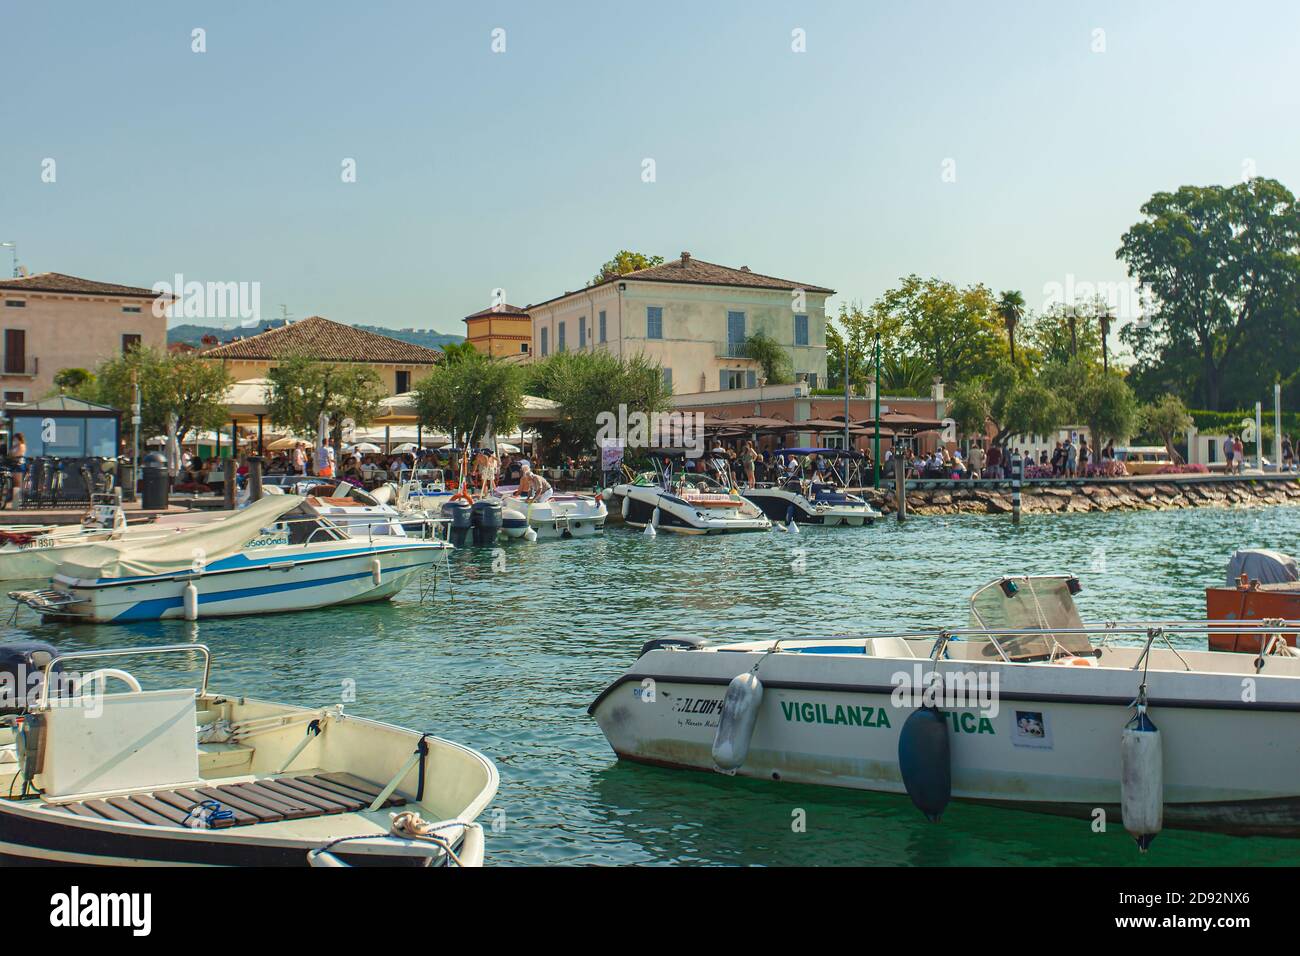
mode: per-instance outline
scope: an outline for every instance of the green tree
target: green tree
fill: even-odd
[[[1154,435],[1163,442],[1172,462],[1181,463],[1182,459],[1174,447],[1175,439],[1193,426],[1193,418],[1181,399],[1172,394],[1167,394],[1160,399],[1143,407],[1140,414],[1141,425],[1144,430]]]
[[[468,341],[464,341],[459,343],[450,343],[442,347],[442,351],[444,356],[443,360],[445,364],[453,364],[472,354],[477,353],[475,347]]]
[[[77,392],[93,385],[95,377],[92,372],[83,368],[72,367],[62,369],[55,374],[53,381],[58,393]]]
[[[1023,370],[1010,365],[1009,361],[988,374],[968,379],[956,385],[951,396],[949,414],[966,435],[983,436],[991,423],[994,431],[993,444],[1003,445],[1012,435],[1047,434],[1066,423],[1071,409],[1041,381]]]
[[[664,260],[663,256],[653,256],[627,250],[621,250],[610,260],[603,264],[598,272],[588,284],[594,285],[631,272],[663,264]]]
[[[761,368],[761,372],[768,384],[787,384],[793,381],[793,364],[788,351],[766,332],[755,332],[744,341],[744,355],[758,362]]]
[[[945,382],[955,383],[992,372],[1009,355],[1001,321],[997,318],[995,302],[989,288],[977,284],[962,289],[936,278],[925,279],[912,275],[904,278],[899,286],[886,292],[871,309],[879,327],[898,331],[895,348],[899,353],[919,358]]]
[[[1171,390],[1212,410],[1251,402],[1281,375],[1286,376],[1294,369],[1300,320],[1300,210],[1292,193],[1275,180],[1257,178],[1230,186],[1183,186],[1175,192],[1157,192],[1141,209],[1143,219],[1125,232],[1116,256],[1126,263],[1130,275],[1152,292],[1155,307],[1150,321],[1126,325],[1120,337],[1135,353],[1135,378],[1145,393]]]
[[[997,313],[1007,331],[1010,359],[1012,364],[1016,365],[1015,338],[1016,330],[1024,314],[1025,308],[1025,301],[1022,294],[1017,290],[1007,290],[1002,293],[996,306]]]
[[[75,393],[80,397],[128,412],[133,402],[134,382],[138,381],[140,388],[142,431],[146,436],[165,434],[170,414],[176,414],[178,439],[183,441],[191,430],[219,429],[229,421],[229,413],[222,401],[232,381],[230,374],[220,363],[205,360],[191,354],[170,355],[150,347],[139,347],[100,363],[93,376]]]
[[[622,359],[606,351],[558,353],[530,366],[529,392],[558,402],[561,408],[558,421],[539,424],[539,430],[543,436],[557,444],[562,453],[572,455],[594,450],[601,412],[619,415],[620,404],[626,406],[628,412],[654,413],[667,411],[671,405],[671,390],[664,380],[662,367],[641,354]]]
[[[471,351],[458,359],[436,367],[413,386],[417,412],[421,426],[452,435],[453,441],[472,440],[487,431],[489,420],[495,433],[508,435],[518,427],[522,410],[525,373],[521,366]]]
[[[828,321],[826,334],[828,380],[842,388],[846,353],[851,367],[850,380],[854,388],[863,391],[874,374],[876,335],[880,335],[883,364],[896,353],[901,324],[897,317],[876,306],[864,311],[859,302],[841,303],[838,316]]]
[[[920,356],[893,353],[882,357],[880,387],[881,393],[896,396],[925,396],[929,395],[934,376],[932,370]]]
[[[350,418],[357,427],[365,427],[378,415],[386,391],[378,374],[371,366],[353,363],[331,363],[300,354],[287,356],[266,374],[269,383],[268,410],[271,421],[300,435],[314,435],[322,413],[329,416],[336,445],[341,443],[343,421]]]
[[[1139,408],[1135,395],[1122,374],[1114,371],[1106,372],[1077,360],[1063,367],[1052,368],[1047,374],[1050,387],[1068,403],[1073,412],[1072,418],[1087,425],[1095,446],[1099,448],[1110,440],[1122,440],[1131,436],[1140,423]]]
[[[1035,361],[1041,366],[1065,366],[1076,359],[1090,366],[1102,366],[1101,316],[1109,313],[1105,301],[1098,298],[1081,303],[1065,304],[1055,303],[1041,314],[1024,323],[1022,341],[1034,354]]]

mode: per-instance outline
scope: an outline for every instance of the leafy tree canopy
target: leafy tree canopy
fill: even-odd
[[[1300,356],[1300,210],[1292,193],[1276,180],[1257,178],[1229,186],[1184,186],[1173,192],[1157,192],[1141,209],[1143,218],[1123,235],[1117,257],[1126,263],[1130,275],[1150,290],[1156,302],[1150,322],[1128,324],[1119,335],[1135,354],[1134,379],[1145,395],[1170,391],[1212,409],[1249,404],[1278,378],[1292,377]]]
[[[648,268],[662,264],[665,259],[661,256],[655,256],[627,250],[621,250],[610,260],[603,264],[589,284],[594,285],[612,278],[642,269]]]
[[[882,344],[890,351],[920,360],[945,382],[955,383],[991,373],[1008,359],[1008,345],[1002,321],[997,315],[995,299],[988,287],[978,284],[962,288],[936,278],[925,279],[912,275],[903,279],[898,287],[887,291],[872,307],[870,324],[881,333]]]
[[[412,387],[421,426],[450,434],[455,441],[472,440],[484,434],[491,418],[491,428],[498,434],[513,432],[519,425],[523,402],[525,372],[521,366],[499,360],[471,350],[457,359],[436,367]]]
[[[367,365],[325,362],[305,355],[292,355],[283,359],[267,373],[269,384],[268,410],[271,421],[300,435],[314,435],[322,412],[330,417],[334,441],[341,442],[343,420],[351,419],[356,426],[366,426],[378,415],[385,392],[379,373]]]
[[[219,429],[229,421],[229,413],[223,403],[224,394],[232,383],[231,376],[221,364],[190,354],[171,355],[149,347],[138,347],[100,363],[91,377],[74,391],[78,397],[111,406],[129,414],[133,400],[135,380],[140,385],[142,432],[145,436],[165,434],[170,413],[177,416],[178,438],[183,441],[192,429]]]
[[[603,411],[618,415],[620,405],[626,405],[628,412],[653,413],[667,411],[671,404],[671,388],[665,383],[661,366],[642,355],[620,358],[606,351],[558,353],[529,367],[529,393],[554,400],[560,404],[560,420],[539,425],[542,435],[558,444],[563,453],[570,455],[593,450],[599,426],[597,418]]]
[[[759,363],[764,377],[768,384],[787,384],[793,381],[793,364],[788,351],[769,335],[763,332],[756,332],[747,338],[744,344],[744,354]]]

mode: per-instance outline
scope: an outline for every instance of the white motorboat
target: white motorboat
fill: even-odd
[[[60,564],[50,589],[10,592],[10,597],[51,619],[117,622],[280,612],[389,599],[443,556],[447,541],[413,539],[392,526],[383,534],[376,523],[366,524],[363,537],[292,495],[271,495],[218,521],[158,539],[98,543],[78,552],[75,560]]]
[[[609,493],[615,500],[621,499],[620,510],[627,525],[640,528],[653,527],[658,531],[697,535],[771,530],[772,523],[759,507],[732,488],[726,487],[706,475],[687,472],[674,474],[670,469],[659,472],[644,472],[629,482],[613,486]]]
[[[1085,628],[1073,602],[1078,580],[1064,576],[1005,577],[974,592],[967,627],[952,630],[708,645],[689,639],[651,640],[633,664],[589,708],[619,758],[667,766],[734,773],[754,778],[903,793],[936,820],[950,797],[1015,807],[1120,821],[1145,845],[1163,824],[1228,832],[1300,835],[1300,660],[1286,644],[1279,621],[1117,622]],[[1258,631],[1264,652],[1250,655],[1191,649],[1217,630]]]
[[[802,472],[778,478],[771,482],[758,482],[740,489],[746,498],[760,508],[773,522],[858,527],[871,524],[882,515],[861,497],[849,493],[835,478],[835,473],[829,469],[826,474],[810,475]],[[779,453],[849,458],[836,449],[798,448],[781,449]]]
[[[210,653],[203,643],[61,654],[47,644],[0,645],[0,667],[18,688],[34,687],[30,696],[5,702],[0,735],[0,859],[21,864],[285,866],[290,865],[478,866],[484,859],[484,830],[475,821],[494,797],[499,782],[495,766],[480,753],[451,741],[344,713],[341,705],[313,708],[272,703],[209,689]],[[179,657],[203,673],[178,687],[145,688],[130,672],[112,666],[72,675],[70,668],[130,656],[158,657]],[[21,678],[41,674],[34,686]]]
[[[0,581],[25,581],[48,580],[56,571],[59,564],[80,554],[87,546],[110,541],[154,539],[219,519],[226,513],[196,511],[162,515],[147,521],[130,524],[116,499],[100,495],[78,525],[7,525],[0,528]]]
[[[598,496],[564,493],[553,493],[543,500],[531,502],[517,494],[517,486],[498,487],[493,499],[500,502],[502,511],[502,531],[510,538],[523,538],[531,527],[538,539],[576,538],[591,536],[603,529],[608,513],[604,501]]]

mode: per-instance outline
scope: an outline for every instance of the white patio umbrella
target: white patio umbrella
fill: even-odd
[[[406,442],[393,448],[393,453],[408,453],[417,451],[419,446],[418,446],[413,442]]]
[[[350,453],[371,454],[379,453],[381,450],[378,446],[368,442],[361,442],[354,445],[348,446],[343,450]]]
[[[498,441],[496,444],[496,448],[498,452],[503,452],[509,454],[516,454],[520,453],[520,448],[514,444]]]

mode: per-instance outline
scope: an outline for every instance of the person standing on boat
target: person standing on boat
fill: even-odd
[[[547,500],[551,497],[553,490],[551,485],[541,474],[533,474],[529,461],[523,461],[520,466],[521,472],[518,490],[517,494],[530,502],[542,502]]]
[[[758,455],[753,445],[752,441],[746,441],[744,448],[739,456],[739,460],[745,475],[746,482],[746,486],[752,488],[755,484],[755,465]]]

